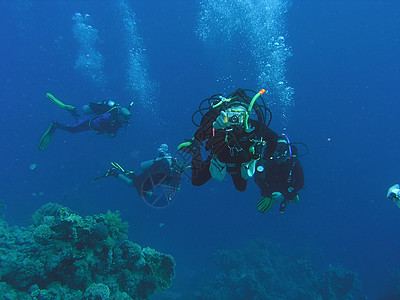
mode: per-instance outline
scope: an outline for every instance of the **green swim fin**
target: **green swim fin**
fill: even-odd
[[[262,197],[257,204],[257,208],[261,213],[265,213],[269,211],[272,207],[274,203],[274,200],[272,198],[266,197]]]
[[[192,140],[187,140],[179,145],[178,145],[177,149],[183,152],[190,154],[194,154],[198,148],[199,149],[202,145],[202,142],[199,141],[194,138],[190,139]]]
[[[51,122],[48,128],[42,136],[37,146],[38,150],[43,151],[47,148],[51,140],[56,129],[55,124],[55,122]]]
[[[115,162],[111,162],[111,164],[113,167],[108,170],[101,176],[97,178],[91,180],[91,182],[95,182],[99,180],[104,179],[110,176],[113,176],[118,177],[119,174],[123,174],[127,176],[131,176],[131,175],[136,173],[132,171],[125,171],[119,164]]]
[[[76,109],[77,108],[71,105],[65,104],[56,98],[51,94],[50,93],[46,93],[46,96],[47,98],[58,106],[66,110],[71,111],[75,111]]]

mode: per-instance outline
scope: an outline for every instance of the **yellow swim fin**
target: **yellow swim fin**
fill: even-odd
[[[125,173],[125,171],[119,164],[115,162],[111,162],[111,164],[114,168],[118,170],[122,173]]]
[[[48,146],[51,140],[56,129],[55,124],[55,122],[51,122],[48,128],[42,136],[37,146],[38,150],[40,151],[44,151]]]
[[[71,105],[65,104],[56,98],[51,94],[50,93],[46,93],[46,96],[47,98],[58,106],[64,109],[69,111],[73,111],[77,108]]]

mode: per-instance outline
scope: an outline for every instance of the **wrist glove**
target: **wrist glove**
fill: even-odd
[[[400,209],[400,186],[399,184],[395,184],[395,185],[389,188],[387,195],[388,198],[391,199]]]
[[[284,196],[279,192],[273,192],[272,195],[272,199],[277,202],[282,202],[284,200]]]
[[[397,184],[389,188],[387,195],[388,198],[392,200],[396,200],[395,199],[399,200],[400,198],[400,188],[399,184]]]
[[[213,126],[216,130],[221,129],[225,129],[227,126],[228,125],[226,121],[225,123],[225,119],[227,115],[226,113],[227,112],[221,111],[220,115],[217,118],[215,122],[213,122]]]

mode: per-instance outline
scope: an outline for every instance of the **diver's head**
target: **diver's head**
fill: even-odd
[[[159,148],[158,149],[158,156],[161,157],[170,156],[170,154],[168,152],[168,145],[166,144],[161,144]]]
[[[273,158],[279,163],[285,162],[287,159],[291,158],[292,152],[291,154],[291,149],[287,139],[283,137],[282,137],[278,139],[276,148],[274,154],[273,153]]]
[[[232,126],[233,125],[240,126],[244,126],[247,114],[247,107],[242,104],[240,104],[234,103],[234,104],[228,107],[225,111],[226,115],[225,118],[225,122]]]
[[[125,123],[128,122],[131,116],[131,115],[130,111],[126,108],[120,108],[118,111],[118,119],[121,123]]]

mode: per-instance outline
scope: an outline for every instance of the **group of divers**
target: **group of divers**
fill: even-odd
[[[166,144],[159,146],[157,158],[141,163],[141,174],[125,169],[115,162],[111,162],[112,167],[101,176],[92,180],[93,182],[104,178],[113,177],[117,178],[129,186],[135,187],[139,195],[150,200],[155,192],[161,189],[166,197],[166,203],[157,203],[161,197],[154,198],[148,203],[156,207],[161,207],[171,203],[179,191],[183,174],[190,169],[191,173],[191,183],[196,186],[202,186],[211,179],[221,181],[229,174],[237,191],[245,191],[249,180],[252,176],[260,189],[261,197],[257,204],[257,209],[262,213],[268,212],[278,202],[280,212],[284,212],[288,203],[299,203],[298,193],[304,186],[304,173],[299,158],[309,151],[304,143],[292,143],[286,134],[279,135],[269,128],[273,116],[262,96],[265,92],[264,88],[258,92],[240,88],[229,95],[216,94],[200,102],[198,110],[193,113],[192,121],[198,128],[191,139],[187,139],[177,147],[175,154],[171,155]],[[71,126],[52,121],[36,147],[42,151],[47,148],[56,130],[64,130],[72,133],[91,131],[114,138],[120,128],[128,125],[131,114],[132,103],[126,108],[111,100],[88,104],[83,107],[84,118],[79,113],[75,106],[65,104],[47,92],[46,97],[60,107],[70,112],[77,122]],[[296,145],[301,145],[305,153],[299,154]],[[200,123],[195,120],[200,115]],[[192,160],[189,166],[185,162]]]
[[[268,212],[276,202],[280,203],[279,210],[283,213],[288,203],[299,203],[298,193],[304,186],[304,174],[299,158],[308,153],[308,148],[303,142],[292,143],[286,134],[279,135],[269,128],[272,118],[272,114],[262,97],[265,92],[264,88],[258,92],[240,88],[228,96],[216,94],[200,102],[198,110],[192,114],[192,123],[198,127],[191,139],[187,139],[178,146],[175,155],[170,155],[167,144],[161,144],[158,150],[158,156],[152,160],[141,162],[141,174],[125,169],[115,162],[111,162],[112,167],[101,176],[92,180],[94,182],[111,176],[117,178],[129,186],[135,187],[138,193],[153,207],[163,207],[171,203],[179,191],[183,173],[189,168],[191,169],[191,183],[196,186],[202,186],[212,178],[220,182],[229,174],[237,191],[245,191],[249,180],[252,176],[260,189],[261,197],[257,204],[257,209],[262,213]],[[71,113],[76,122],[71,126],[52,121],[40,140],[37,147],[41,151],[46,149],[57,129],[73,133],[91,131],[114,138],[121,127],[127,126],[130,118],[133,102],[126,108],[111,100],[88,104],[83,107],[83,113],[87,116],[82,118],[75,106],[65,104],[47,92],[46,97],[60,107]],[[387,197],[400,207],[400,184],[395,184],[387,191]],[[191,158],[191,165],[186,165],[183,153]],[[296,145],[302,145],[305,151],[299,155]],[[152,197],[156,188],[162,197]],[[194,120],[199,113],[201,117],[200,124]]]

